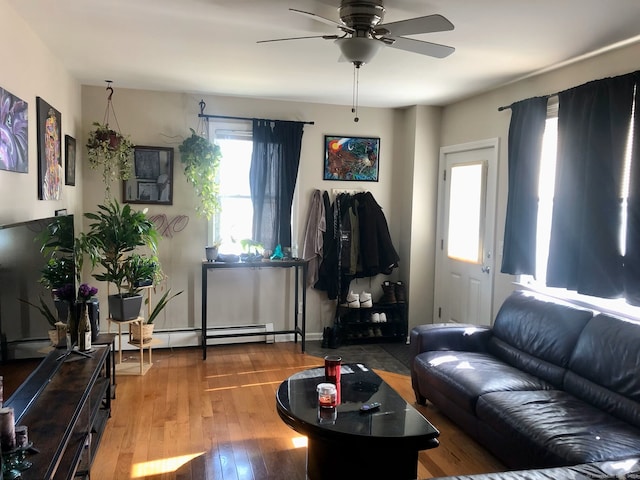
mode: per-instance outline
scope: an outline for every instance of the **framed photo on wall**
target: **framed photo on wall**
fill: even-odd
[[[28,103],[0,87],[0,120],[0,152],[0,170],[3,170],[20,173],[28,173],[29,162],[28,161]]]
[[[65,135],[65,185],[75,186],[76,158],[76,139],[68,135]]]
[[[38,156],[38,198],[41,200],[59,200],[61,196],[63,177],[62,161],[61,118],[61,113],[50,105],[39,96],[36,100],[37,114],[37,134]]]
[[[134,146],[134,176],[128,180],[123,181],[123,203],[156,204],[172,205],[173,159],[174,149],[170,147],[140,146]]]
[[[371,137],[324,136],[324,180],[359,181],[378,181],[379,163],[380,139]]]

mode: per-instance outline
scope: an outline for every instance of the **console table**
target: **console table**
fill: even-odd
[[[294,334],[294,340],[297,344],[299,334],[301,339],[301,351],[305,353],[306,315],[306,281],[308,266],[308,261],[297,259],[291,260],[281,260],[250,262],[202,262],[202,335],[201,342],[202,346],[203,360],[206,359],[207,349],[207,338],[218,338],[286,334]],[[295,268],[294,311],[295,320],[294,329],[271,331],[264,333],[231,333],[211,335],[207,332],[211,327],[207,326],[208,274],[209,270],[230,269],[235,268],[251,269],[274,268]],[[300,295],[302,300],[301,312],[299,302]],[[302,322],[297,321],[300,313]]]
[[[26,457],[33,465],[22,473],[22,479],[71,479],[77,477],[88,477],[91,465],[111,410],[112,367],[111,360],[113,337],[105,337],[108,344],[94,345],[89,357],[74,354],[64,357],[65,349],[54,349],[7,400],[4,406],[13,407],[16,425],[27,425],[29,438],[38,453]]]

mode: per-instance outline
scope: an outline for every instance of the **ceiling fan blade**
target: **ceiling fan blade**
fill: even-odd
[[[402,37],[394,37],[395,42],[387,45],[390,47],[438,58],[443,58],[448,56],[455,51],[454,47],[428,42],[421,41]]]
[[[284,41],[305,39],[320,38],[328,40],[334,40],[340,37],[337,35],[319,35],[315,36],[309,36],[297,37],[283,38],[257,41],[256,43],[266,43]]]
[[[455,26],[447,19],[444,16],[436,14],[384,24],[379,25],[373,30],[378,34],[388,35],[396,37],[401,36],[453,30]]]
[[[308,12],[292,8],[289,8],[290,11],[307,17],[325,24],[340,28],[342,30],[349,33],[353,33],[354,31],[353,29],[340,22],[335,21],[310,12]]]

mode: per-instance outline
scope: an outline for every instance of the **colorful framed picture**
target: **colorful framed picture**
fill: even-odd
[[[68,135],[65,135],[65,185],[75,186],[76,157],[76,139]]]
[[[123,182],[123,203],[159,204],[172,205],[173,159],[174,149],[170,147],[134,146],[134,176]]]
[[[371,137],[356,137],[334,136],[324,135],[324,180],[359,181],[378,181],[379,163],[380,139]]]
[[[61,113],[55,109],[40,97],[36,97],[37,117],[38,161],[38,198],[41,200],[59,200],[61,196],[63,178],[61,144]]]
[[[28,173],[28,103],[15,96],[0,87],[0,170],[4,170],[21,173]]]

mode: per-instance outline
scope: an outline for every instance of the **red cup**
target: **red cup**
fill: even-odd
[[[336,355],[329,355],[324,357],[325,365],[325,379],[326,381],[335,385],[340,385],[341,369],[341,357]]]

